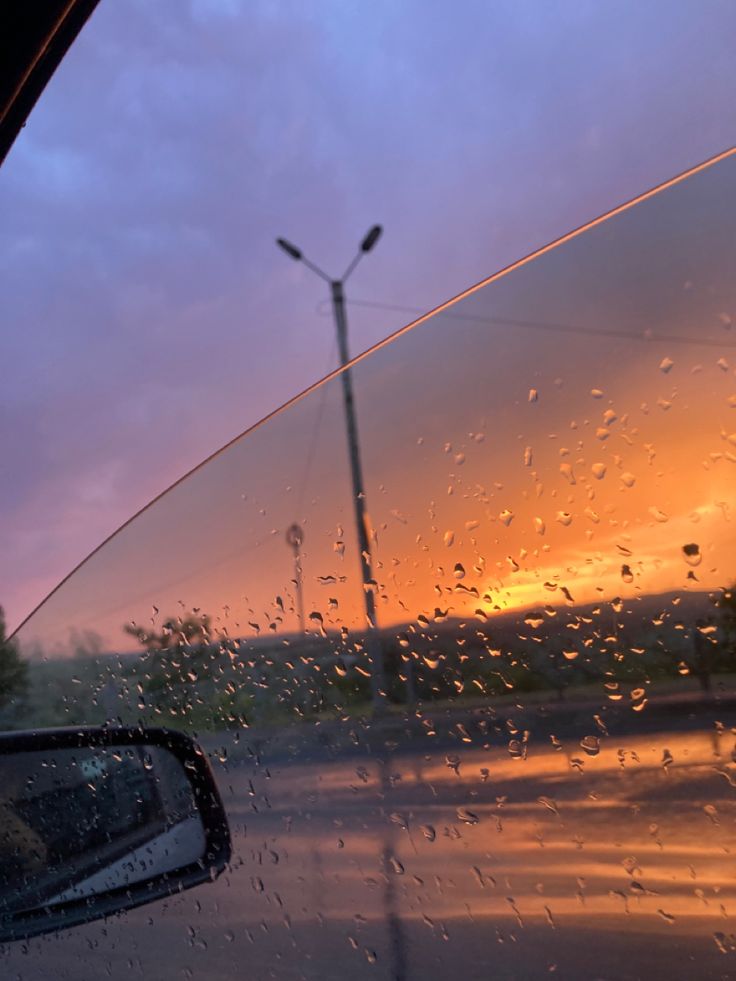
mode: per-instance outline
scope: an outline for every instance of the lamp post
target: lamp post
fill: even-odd
[[[355,402],[350,368],[346,367],[350,361],[348,344],[344,284],[363,256],[372,250],[382,233],[381,225],[374,225],[363,238],[357,253],[340,279],[333,279],[303,255],[302,251],[284,238],[277,238],[277,245],[295,261],[300,261],[329,285],[341,364],[343,368],[341,376],[356,529],[361,570],[367,630],[367,651],[371,664],[371,688],[373,713],[380,713],[385,703],[383,651],[377,631],[371,546],[368,533],[366,501],[359,445]]]

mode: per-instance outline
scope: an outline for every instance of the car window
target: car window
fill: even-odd
[[[233,832],[234,861],[218,882],[105,922],[4,950],[7,976],[42,978],[52,958],[62,976],[346,978],[537,977],[727,977],[736,946],[730,855],[736,845],[734,696],[736,391],[734,361],[736,157],[732,151],[560,241],[420,319],[233,441],[142,511],[87,559],[25,622],[15,637],[31,686],[1,711],[4,728],[112,723],[164,725],[196,734],[212,758]],[[344,406],[352,397],[364,490],[357,511]]]

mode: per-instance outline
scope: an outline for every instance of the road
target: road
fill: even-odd
[[[503,740],[459,736],[452,744],[430,735],[404,746],[391,743],[383,753],[264,754],[259,760],[244,755],[216,769],[235,838],[232,867],[215,882],[108,922],[7,947],[0,956],[0,977],[22,981],[116,979],[336,979],[538,979],[732,978],[736,976],[736,767],[732,761],[734,734],[709,709],[707,721],[691,712],[661,725],[609,736],[589,720],[584,728],[559,726],[561,738],[528,739],[511,718],[502,719]]]

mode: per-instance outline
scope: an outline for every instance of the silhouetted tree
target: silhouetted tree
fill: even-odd
[[[6,632],[4,612],[0,606],[0,708],[6,705],[14,696],[22,694],[27,690],[28,683],[27,676],[27,664],[21,657],[14,642],[6,638]]]
[[[721,646],[724,653],[732,655],[736,652],[736,583],[729,588],[724,589],[715,604],[719,611],[719,624],[721,635]]]
[[[134,624],[126,624],[123,630],[137,640],[149,655],[143,662],[144,674],[142,688],[158,702],[169,707],[185,710],[189,707],[190,698],[197,683],[211,676],[216,658],[210,631],[210,618],[204,615],[187,614],[181,617],[169,618],[163,623],[160,631],[146,629]]]

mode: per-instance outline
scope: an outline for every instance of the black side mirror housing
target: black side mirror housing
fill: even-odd
[[[85,923],[156,900],[218,877],[231,858],[231,840],[225,812],[209,763],[196,743],[181,732],[163,729],[105,728],[54,729],[0,734],[0,942],[19,940]]]

